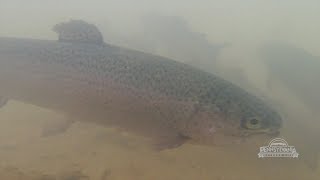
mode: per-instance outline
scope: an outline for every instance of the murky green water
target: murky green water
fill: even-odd
[[[297,97],[274,75],[272,82],[268,82],[271,76],[258,54],[258,48],[268,42],[287,43],[305,50],[308,56],[320,60],[318,36],[320,29],[319,22],[319,1],[240,1],[236,0],[187,1],[140,0],[132,1],[87,1],[71,0],[62,2],[38,0],[28,1],[0,0],[0,37],[17,37],[41,39],[54,39],[58,38],[51,30],[54,24],[71,19],[82,19],[97,25],[102,32],[106,42],[168,57],[194,65],[209,71],[213,71],[225,78],[239,84],[243,87],[254,91],[271,98],[275,107],[284,116],[284,127],[281,131],[281,137],[288,141],[289,145],[295,146],[299,154],[299,158],[274,158],[258,159],[259,146],[267,146],[268,141],[224,147],[214,147],[186,144],[176,149],[159,152],[153,151],[147,139],[90,123],[76,123],[65,133],[48,137],[41,137],[42,128],[49,122],[63,121],[65,117],[50,110],[11,100],[8,105],[0,109],[0,180],[176,180],[320,180],[320,143],[320,112],[311,112],[310,108],[320,111],[319,107],[308,107]],[[311,74],[310,86],[320,81]],[[147,13],[160,13],[154,17]],[[312,91],[315,98],[318,92]]]

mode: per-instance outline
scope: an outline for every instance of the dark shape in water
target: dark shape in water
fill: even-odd
[[[139,41],[140,48],[152,53],[158,53],[159,50],[165,52],[166,56],[182,61],[188,64],[201,69],[208,72],[211,72],[215,70],[217,57],[222,49],[230,44],[225,43],[223,44],[214,44],[209,42],[205,34],[196,32],[190,27],[186,20],[181,17],[177,16],[166,16],[154,13],[151,13],[146,15],[142,18],[143,30],[144,31],[143,36]]]
[[[210,144],[228,143],[259,134],[264,135],[276,135],[283,122],[278,113],[257,97],[252,95],[235,85],[217,76],[167,58],[110,45],[102,42],[99,31],[90,24],[80,21],[71,21],[57,26],[60,37],[59,41],[7,38],[0,38],[0,92],[1,96],[22,101],[63,112],[80,120],[86,120],[109,126],[115,126],[156,140],[159,149],[176,147],[191,139],[197,143]],[[251,124],[253,118],[258,119],[258,123]],[[80,29],[78,34],[76,29]]]
[[[278,43],[272,43],[264,46],[261,50],[261,54],[269,69],[271,77],[270,81],[278,79],[282,82],[299,97],[302,98],[303,102],[313,109],[317,111],[319,110],[320,104],[319,91],[320,93],[320,57],[315,56],[309,53],[303,49],[295,47],[291,45]]]
[[[319,96],[320,88],[320,57],[315,56],[311,54],[305,50],[301,48],[296,47],[292,45],[280,43],[269,43],[261,48],[261,55],[268,68],[270,72],[270,77],[269,82],[272,83],[275,81],[279,81],[284,84],[292,91],[311,109],[317,113],[320,109],[320,100]],[[309,152],[303,157],[310,168],[315,169],[318,167],[318,154],[320,150],[320,146],[311,140],[318,135],[311,135],[312,138],[307,140],[306,144],[310,147],[315,145],[316,147]]]

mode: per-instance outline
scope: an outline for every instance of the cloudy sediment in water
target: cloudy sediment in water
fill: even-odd
[[[143,143],[131,137],[131,143],[123,143],[125,135],[118,137],[116,132],[106,132],[98,127],[83,127],[86,125],[77,125],[61,137],[39,138],[36,133],[44,121],[62,118],[49,110],[13,102],[0,111],[0,127],[3,141],[0,142],[0,154],[4,159],[0,167],[10,165],[27,172],[35,169],[46,174],[54,174],[63,170],[51,164],[54,160],[63,164],[64,169],[80,169],[86,174],[90,174],[94,180],[103,176],[118,179],[129,179],[133,177],[140,179],[149,179],[154,176],[175,179],[191,178],[250,179],[306,177],[311,179],[319,177],[319,155],[320,147],[315,143],[320,136],[319,108],[316,101],[320,96],[315,89],[319,89],[320,53],[319,38],[320,26],[318,22],[320,15],[320,2],[313,0],[307,1],[295,1],[229,0],[225,1],[219,0],[186,1],[178,0],[137,0],[133,2],[128,0],[59,1],[39,0],[25,1],[11,0],[0,0],[0,37],[17,37],[41,39],[57,39],[57,35],[52,30],[53,24],[72,19],[81,19],[97,25],[103,34],[105,42],[168,57],[216,74],[263,98],[280,111],[284,118],[284,126],[281,136],[297,148],[301,155],[297,161],[283,161],[275,160],[277,168],[284,168],[286,174],[276,177],[272,173],[277,174],[278,170],[272,166],[273,160],[262,161],[256,160],[257,149],[207,149],[195,146],[187,145],[177,150],[162,153],[156,155],[144,148]],[[237,151],[251,152],[243,156],[249,158],[236,157]],[[232,163],[232,167],[242,169],[238,172],[232,172],[226,168]],[[82,152],[73,153],[69,149],[84,149]],[[27,148],[28,159],[22,152],[22,148]],[[176,172],[189,170],[185,176]],[[264,171],[272,172],[268,175],[261,175]],[[290,168],[300,169],[292,173]],[[32,161],[30,168],[25,164]],[[16,115],[17,110],[23,115]],[[268,142],[261,142],[262,147]],[[168,162],[175,162],[170,167]],[[224,173],[217,175],[212,174],[220,172]],[[171,176],[163,175],[170,172]],[[74,140],[74,146],[69,144]],[[148,158],[143,158],[146,152]],[[150,163],[156,167],[150,168]],[[5,173],[16,172],[11,170]],[[41,153],[40,158],[36,153]],[[89,163],[86,167],[86,159]],[[41,167],[41,163],[47,164]],[[66,145],[69,150],[65,150]]]

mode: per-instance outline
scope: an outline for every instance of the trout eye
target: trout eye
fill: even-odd
[[[255,117],[251,118],[250,118],[246,120],[245,127],[248,129],[257,129],[261,128],[261,120],[259,118]]]

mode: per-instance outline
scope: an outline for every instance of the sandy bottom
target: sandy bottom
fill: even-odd
[[[187,144],[177,149],[158,152],[152,150],[145,139],[88,123],[76,123],[65,133],[49,137],[41,137],[41,129],[47,121],[63,120],[63,116],[52,111],[13,101],[10,101],[8,105],[0,109],[0,180],[89,180],[201,180],[290,180],[318,180],[320,176],[320,167],[311,168],[305,163],[303,158],[293,159],[289,158],[285,159],[276,158],[272,159],[258,159],[259,146],[253,147],[242,146],[228,147],[207,147]],[[299,152],[299,147],[303,147],[303,143],[299,144],[293,144]],[[265,146],[267,142],[261,142],[261,146]]]

